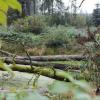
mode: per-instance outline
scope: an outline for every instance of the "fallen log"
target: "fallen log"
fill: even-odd
[[[8,56],[11,57],[15,55],[13,54],[3,50],[0,50],[0,54],[4,56]]]
[[[26,65],[18,65],[12,66],[14,65],[9,65],[9,69],[10,68],[14,71],[24,72],[28,73],[32,73],[41,75],[54,79],[62,81],[70,82],[70,78],[69,74],[65,71],[60,70],[56,69],[53,70],[52,68],[44,68],[38,67],[34,67],[34,69],[31,69],[31,66],[26,66],[28,65],[24,66]],[[82,77],[73,77],[77,79],[82,79]],[[1,68],[1,70],[2,70],[2,69]]]
[[[77,66],[66,64],[60,64],[49,62],[44,62],[32,61],[31,64],[32,66],[45,67],[50,67],[62,70],[66,70],[67,68],[71,66],[71,68],[73,68],[75,70],[79,70],[80,69],[79,66]],[[15,59],[14,62],[17,64],[26,65],[30,65],[30,61],[28,60]],[[13,62],[12,58],[6,58],[2,60],[4,61],[4,62],[8,64],[10,63],[11,65]]]
[[[79,55],[52,55],[54,56],[50,55],[48,56],[30,56],[31,60],[34,61],[63,61],[76,60],[78,61],[83,60],[87,60],[88,57],[87,56]],[[24,56],[19,56],[17,57],[16,58],[16,59],[27,60],[29,60],[29,58]]]
[[[36,61],[63,61],[72,60],[76,60],[80,61],[81,60],[85,60],[89,57],[88,56],[84,56],[80,54],[81,55],[55,55],[41,56],[30,56],[31,60]],[[0,50],[0,53],[8,57],[12,57],[15,56],[15,54],[13,54],[3,50]],[[16,55],[16,59],[17,57],[18,59],[29,60],[29,57]]]

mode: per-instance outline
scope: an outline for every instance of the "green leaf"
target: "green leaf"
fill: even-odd
[[[7,20],[7,15],[6,15],[9,7],[17,10],[21,12],[22,12],[20,3],[16,0],[0,0],[0,24],[1,24],[6,26]]]
[[[7,21],[7,17],[6,16],[1,10],[0,12],[0,23],[4,25],[6,25]]]
[[[8,68],[10,67],[8,66],[1,60],[0,61],[0,68],[1,68],[6,71],[8,71],[11,75],[12,73],[12,78],[14,75],[14,71],[13,73],[12,69]]]
[[[53,93],[65,93],[69,91],[72,87],[72,85],[73,84],[64,82],[56,81],[51,85],[49,86],[49,90]]]
[[[15,93],[10,93],[6,94],[6,99],[9,100],[18,100]]]
[[[3,13],[7,13],[8,7],[7,2],[6,4],[4,0],[0,0],[0,11],[5,12]]]
[[[16,0],[6,0],[6,2],[8,5],[8,6],[21,12],[21,7],[20,3]]]
[[[79,91],[74,94],[75,95],[74,98],[76,100],[91,100],[92,99],[91,96],[86,93]]]
[[[78,81],[77,80],[73,81],[74,84],[78,86],[82,89],[87,91],[90,90],[91,90],[91,88],[86,81],[82,80]]]
[[[45,96],[43,96],[39,94],[40,93],[33,91],[35,92],[29,93],[30,94],[22,99],[23,100],[50,100]]]

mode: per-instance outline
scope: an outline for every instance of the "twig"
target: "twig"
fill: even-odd
[[[82,0],[79,6],[79,8],[80,8],[85,0]]]
[[[29,54],[25,49],[25,47],[23,43],[20,44],[22,45],[25,52],[28,58],[29,58],[31,69],[34,70],[33,66],[32,65],[32,60]],[[28,81],[28,86],[32,80],[34,75],[33,75],[31,79]]]
[[[36,76],[33,82],[33,86],[36,86],[36,84],[41,74],[36,74]]]
[[[29,78],[28,85],[29,85],[32,80],[34,76],[34,73],[32,77],[31,78],[30,80]]]
[[[25,47],[23,43],[20,44],[22,45],[25,52],[30,62],[31,69],[33,70],[34,69],[32,65],[32,60],[29,54],[25,49]]]
[[[14,56],[14,54],[8,52],[3,50],[0,50],[0,53],[4,54],[4,55],[12,57],[10,56]]]

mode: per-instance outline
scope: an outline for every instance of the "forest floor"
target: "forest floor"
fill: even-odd
[[[25,88],[32,87],[32,82],[33,82],[35,78],[35,74],[31,74],[19,72],[15,71],[14,74],[15,72],[15,77],[14,78],[10,80],[6,80],[7,78],[8,76],[9,78],[9,74],[8,73],[4,71],[0,71],[0,86],[4,86],[2,87],[6,88],[4,87],[8,88],[6,87],[10,88],[8,87],[12,88],[10,87],[15,88]],[[41,87],[45,86],[45,87],[53,83],[54,80],[50,78],[44,76],[40,76],[37,83],[37,87]],[[31,81],[28,85],[28,83],[31,78],[33,79]],[[4,79],[2,78],[5,77]]]

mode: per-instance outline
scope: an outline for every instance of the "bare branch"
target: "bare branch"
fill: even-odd
[[[82,0],[79,6],[79,8],[80,8],[85,0]]]

